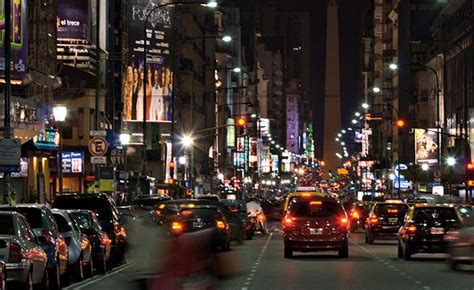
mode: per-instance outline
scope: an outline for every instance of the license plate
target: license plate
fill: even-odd
[[[322,228],[314,229],[315,228],[310,228],[309,230],[311,235],[312,234],[318,234],[316,235],[322,234],[323,230]]]
[[[204,223],[200,222],[193,222],[193,227],[196,228],[200,228],[204,226]]]
[[[389,223],[397,223],[398,222],[398,218],[390,218],[388,219]]]
[[[432,227],[430,231],[432,235],[433,234],[444,234],[445,232],[444,228],[440,228]]]

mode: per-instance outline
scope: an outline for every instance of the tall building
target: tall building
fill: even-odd
[[[325,82],[324,117],[324,151],[323,158],[327,170],[334,172],[340,163],[340,159],[336,155],[340,150],[340,145],[335,139],[338,133],[341,129],[341,102],[340,73],[339,36],[338,7],[336,1],[330,1],[328,5],[328,9],[326,41],[326,66]]]

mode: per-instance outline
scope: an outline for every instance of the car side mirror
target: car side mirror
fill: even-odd
[[[46,244],[48,242],[46,238],[47,237],[42,236],[38,236],[36,239],[38,244]]]
[[[3,249],[7,247],[7,242],[4,240],[0,240],[0,248]]]

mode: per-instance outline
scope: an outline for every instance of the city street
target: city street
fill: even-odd
[[[373,245],[365,245],[362,233],[352,233],[351,238],[349,259],[339,259],[334,252],[308,253],[296,253],[296,257],[292,259],[283,259],[283,245],[279,231],[275,231],[264,237],[257,237],[241,246],[234,246],[233,249],[247,266],[244,274],[229,280],[219,281],[217,289],[234,289],[238,290],[253,289],[399,289],[474,289],[473,272],[454,272],[449,270],[444,260],[445,255],[415,255],[412,261],[404,261],[397,258],[396,241],[378,241]],[[120,267],[104,276],[97,276],[93,279],[71,286],[65,289],[112,289],[116,290],[127,289],[134,289],[125,280],[127,265]]]

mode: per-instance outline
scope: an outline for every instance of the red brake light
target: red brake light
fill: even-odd
[[[444,241],[454,241],[459,240],[459,239],[458,235],[461,233],[458,231],[448,231],[443,238]]]
[[[312,201],[311,200],[310,205],[320,205],[323,203],[320,201]]]
[[[411,226],[408,226],[407,230],[410,232],[416,232],[417,228],[417,227],[413,225],[409,225]]]
[[[341,224],[345,224],[344,225],[348,223],[348,221],[346,217],[342,217],[341,220]]]
[[[8,262],[11,263],[20,263],[22,259],[22,255],[21,248],[19,244],[15,242],[11,242],[10,244],[9,253],[9,258]]]
[[[258,219],[262,221],[265,220],[265,215],[263,214],[259,214],[257,217]]]
[[[293,223],[293,219],[290,217],[288,216],[284,218],[282,224],[283,222],[283,226],[291,226]]]
[[[377,215],[373,214],[372,214],[370,218],[371,223],[377,223],[378,222],[378,218]]]
[[[234,213],[238,213],[240,211],[237,209],[230,209],[230,212]]]
[[[353,211],[351,215],[353,217],[351,218],[357,219],[361,218],[360,217],[358,212],[357,211]]]
[[[181,223],[177,222],[173,222],[171,226],[171,230],[176,233],[181,233],[184,229],[183,225]]]

